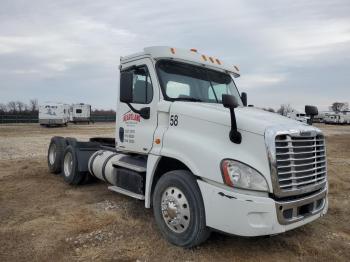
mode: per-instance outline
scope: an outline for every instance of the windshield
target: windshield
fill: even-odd
[[[222,103],[222,94],[228,94],[236,97],[239,105],[243,105],[241,99],[232,77],[229,74],[216,71],[201,67],[179,62],[164,60],[162,60],[157,63],[157,71],[165,99],[173,101],[177,100],[186,101],[191,101],[213,103]]]

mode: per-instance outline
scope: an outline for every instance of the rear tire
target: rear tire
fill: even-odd
[[[62,166],[62,173],[65,182],[71,185],[76,185],[81,184],[86,178],[87,174],[88,173],[79,171],[78,166],[78,160],[75,147],[71,145],[68,145],[65,150],[63,155]]]
[[[175,170],[166,173],[161,177],[156,185],[153,196],[153,209],[156,222],[163,236],[171,243],[178,246],[189,248],[199,245],[209,237],[210,231],[206,226],[204,205],[200,190],[196,180],[192,173],[186,170]]]
[[[66,140],[62,137],[56,136],[51,139],[51,141],[48,149],[47,160],[49,169],[51,173],[56,174],[60,174],[61,170],[63,155],[66,145]]]

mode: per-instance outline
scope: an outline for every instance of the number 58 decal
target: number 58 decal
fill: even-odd
[[[170,118],[170,126],[177,126],[178,124],[178,115],[171,115]]]

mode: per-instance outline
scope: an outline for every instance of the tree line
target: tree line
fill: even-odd
[[[335,112],[333,113],[338,113],[346,111],[349,111],[349,103],[347,102],[334,102],[329,106],[329,110]],[[277,109],[276,113],[280,114],[284,116],[285,116],[289,113],[296,111],[290,104],[283,104]],[[268,111],[275,112],[270,110],[270,109],[274,110],[272,108],[268,109],[263,109]]]
[[[6,104],[2,103],[0,103],[0,114],[15,114],[13,115],[20,114],[37,114],[39,109],[38,104],[38,100],[36,99],[33,99],[29,100],[29,103],[25,103],[21,101],[11,101]]]
[[[39,106],[38,101],[37,99],[30,99],[28,103],[26,103],[22,101],[11,101],[7,103],[0,103],[0,115],[10,115],[8,114],[15,115],[37,115],[39,110]],[[117,113],[113,110],[94,109],[91,112],[92,115],[114,115]]]

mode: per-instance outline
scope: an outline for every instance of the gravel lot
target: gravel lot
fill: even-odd
[[[322,261],[350,261],[350,126],[331,126],[317,125],[325,131],[327,139],[327,148],[330,189],[329,196],[330,203],[328,215],[301,228],[280,235],[269,237],[245,238],[213,233],[209,240],[201,246],[194,249],[187,250],[170,245],[162,238],[157,230],[151,210],[144,209],[143,202],[108,191],[105,183],[98,183],[77,187],[66,185],[61,177],[49,174],[46,162],[46,152],[51,137],[55,135],[70,136],[85,140],[93,136],[114,136],[114,124],[72,125],[66,128],[43,128],[38,125],[0,125],[0,261],[70,261],[74,260],[83,261],[89,260],[156,261],[176,260],[197,261],[279,261],[283,260]]]

